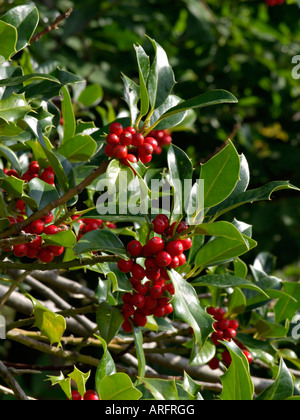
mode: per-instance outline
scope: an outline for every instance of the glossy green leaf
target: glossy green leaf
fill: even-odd
[[[2,16],[1,20],[15,27],[18,33],[18,37],[16,46],[16,50],[19,51],[24,48],[29,44],[30,40],[34,33],[39,21],[39,15],[38,11],[36,7],[31,5],[24,5],[22,6],[18,6],[9,10],[4,16]]]
[[[57,152],[67,158],[71,163],[88,161],[94,154],[97,148],[97,144],[91,136],[79,134],[67,139],[62,146],[57,149]]]
[[[54,235],[48,235],[42,234],[42,237],[45,242],[45,245],[62,246],[66,248],[73,248],[76,243],[77,243],[77,239],[75,235],[72,230],[66,230],[68,231],[63,231],[58,233]]]
[[[133,385],[130,378],[127,374],[123,373],[115,373],[117,374],[110,375],[103,378],[98,385],[97,390],[101,400],[107,401],[110,400],[126,400],[124,401],[133,400],[138,400],[142,397],[142,393],[137,389]]]
[[[8,147],[1,143],[0,144],[0,156],[2,156],[6,158],[11,164],[14,169],[19,173],[21,173],[22,172],[19,160],[17,156],[12,149]]]
[[[0,64],[7,60],[11,58],[12,55],[16,53],[17,33],[17,31],[14,26],[11,25],[0,20],[0,37],[1,41],[0,46]]]
[[[178,397],[178,393],[176,385],[175,380],[154,379],[150,378],[140,378],[140,380],[144,383],[145,387],[149,390],[156,400],[160,400],[175,401],[179,399]]]
[[[15,122],[24,118],[26,114],[30,112],[31,108],[25,99],[24,94],[17,94],[13,93],[11,96],[6,99],[0,100],[0,117],[7,122]]]
[[[78,99],[78,103],[79,102],[86,107],[92,107],[97,105],[101,100],[103,96],[103,90],[100,85],[96,84],[92,84],[88,86],[81,92],[81,93]]]
[[[86,373],[82,372],[75,366],[74,365],[74,370],[69,375],[68,373],[68,377],[72,379],[75,383],[77,387],[77,389],[81,396],[83,397],[86,391],[86,384],[90,376],[90,371]]]
[[[220,396],[221,400],[228,401],[249,401],[253,400],[254,390],[254,386],[251,377],[249,365],[247,358],[239,348],[233,341],[229,342],[224,341],[223,344],[229,351],[232,359],[232,363],[226,372],[221,378],[223,390]]]
[[[278,374],[276,378],[274,383],[263,391],[256,399],[261,401],[265,400],[270,401],[280,401],[285,400],[293,396],[294,392],[294,381],[290,372],[283,360],[281,358]]]
[[[68,140],[73,137],[74,137],[76,129],[76,122],[74,113],[72,103],[71,97],[68,88],[65,86],[63,86],[62,91],[63,98],[62,102],[62,106],[63,128],[63,145]]]
[[[135,48],[138,66],[139,72],[140,97],[140,117],[146,115],[149,109],[149,97],[146,84],[149,76],[150,68],[150,61],[149,57],[145,52],[143,48],[139,45],[135,45],[134,48]]]
[[[210,208],[220,203],[229,196],[236,186],[239,179],[240,169],[240,158],[232,142],[228,142],[230,143],[216,155],[207,162],[201,166],[200,181],[204,181],[204,202],[205,208]]]
[[[134,327],[133,331],[135,343],[136,353],[138,361],[138,376],[140,377],[144,377],[146,369],[146,360],[144,351],[143,346],[143,335],[142,331],[138,328]]]
[[[118,255],[122,258],[126,258],[127,254],[126,250],[123,244],[119,238],[115,234],[110,231],[106,230],[98,230],[87,233],[83,236],[74,248],[74,252],[77,254],[96,251],[102,251]]]
[[[201,388],[202,388],[200,384],[196,383],[185,371],[184,373],[184,379],[182,383],[179,383],[179,384],[188,394],[190,398],[190,400],[196,400],[202,399],[200,392]]]
[[[206,313],[206,311],[202,308],[196,292],[193,286],[186,281],[184,278],[173,269],[169,274],[175,289],[175,294],[172,302],[174,309],[174,314],[175,318],[184,321],[193,328],[196,341],[200,346],[202,348],[208,337],[213,331],[213,321],[211,316]]]
[[[95,385],[97,390],[102,379],[107,376],[116,374],[116,367],[113,359],[107,347],[107,345],[106,341],[102,338],[96,335],[96,336],[100,341],[102,345],[103,349],[103,355],[99,364],[96,371],[95,378]]]
[[[51,311],[42,305],[34,298],[30,294],[25,294],[26,297],[32,301],[33,307],[33,313],[35,317],[35,321],[34,325],[44,334],[48,337],[51,345],[57,342],[60,346],[60,342],[66,328],[66,322],[64,317]]]
[[[131,126],[134,126],[136,122],[139,112],[138,103],[140,99],[140,88],[133,80],[129,79],[126,75],[122,74],[123,84],[124,84],[123,95],[124,99],[129,107],[131,119]]]
[[[120,310],[116,308],[111,306],[105,302],[101,302],[98,308],[96,317],[97,323],[101,337],[105,340],[108,345],[112,339],[113,339],[118,332],[124,320]]]
[[[35,200],[38,206],[38,209],[42,209],[51,203],[59,198],[58,192],[57,192],[56,188],[52,186],[38,178],[34,178],[28,183],[29,189],[29,194],[28,192],[29,197]]]
[[[61,160],[67,160],[66,158],[61,156],[62,159],[60,159],[60,154],[59,156],[55,149],[49,150],[46,148],[42,148],[43,151],[54,171],[57,180],[60,186],[65,193],[69,190],[69,181],[65,170],[63,166],[62,165]]]
[[[0,80],[0,87],[7,87],[14,86],[28,82],[48,80],[48,81],[59,84],[60,82],[58,79],[53,76],[41,73],[34,73],[26,75],[9,77],[10,78],[4,78]]]

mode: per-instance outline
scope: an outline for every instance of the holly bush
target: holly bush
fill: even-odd
[[[297,195],[300,189],[286,181],[268,180],[267,184],[250,189],[250,171],[246,155],[240,154],[233,138],[228,140],[196,170],[189,155],[174,143],[173,131],[183,132],[203,109],[209,107],[215,112],[223,105],[238,107],[238,98],[227,90],[213,89],[186,99],[177,95],[176,78],[167,53],[156,40],[146,36],[142,45],[134,44],[137,67],[136,74],[122,75],[123,86],[122,99],[127,109],[101,127],[90,118],[92,110],[100,101],[102,90],[61,66],[33,65],[29,49],[72,12],[60,16],[43,32],[35,33],[39,23],[39,12],[34,5],[21,5],[11,9],[1,17],[0,79],[0,201],[0,306],[6,325],[0,325],[5,334],[0,351],[1,395],[11,395],[19,399],[37,398],[101,400],[254,400],[298,399],[299,358],[297,313],[300,307],[300,284],[275,277],[275,259],[269,252],[258,253],[250,266],[242,258],[258,245],[252,234],[252,226],[233,216],[229,222],[225,217],[246,204],[267,201],[280,190],[289,190]],[[29,387],[25,375],[32,377]]]

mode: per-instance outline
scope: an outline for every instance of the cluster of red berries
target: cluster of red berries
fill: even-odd
[[[215,331],[212,335],[211,338],[214,344],[218,349],[217,354],[209,363],[210,369],[215,370],[219,368],[221,359],[228,368],[231,364],[232,360],[229,350],[228,350],[221,346],[224,339],[229,342],[233,340],[243,352],[247,359],[250,365],[253,361],[253,358],[251,354],[243,344],[236,340],[237,332],[239,325],[238,320],[229,320],[225,318],[226,313],[223,308],[211,307],[207,309],[207,313],[211,315],[215,319],[215,323],[213,325]]]
[[[51,263],[55,257],[62,255],[64,251],[64,246],[55,246],[51,245],[43,247],[43,240],[41,235],[44,234],[52,236],[60,232],[62,230],[54,224],[50,224],[53,220],[54,217],[52,211],[46,216],[40,220],[36,220],[24,229],[25,233],[34,234],[38,237],[31,243],[18,245],[14,246],[12,251],[16,257],[20,258],[27,257],[31,259],[38,259],[44,263]],[[16,218],[9,217],[11,225],[18,222]],[[5,253],[11,250],[4,250]]]
[[[157,141],[158,145],[156,149],[154,150],[153,154],[158,155],[160,155],[162,152],[164,146],[170,146],[172,142],[172,137],[170,132],[168,131],[170,130],[152,130],[148,135],[148,136],[153,138]]]
[[[131,277],[130,281],[134,289],[134,293],[125,293],[122,298],[124,305],[122,310],[124,318],[123,330],[126,332],[132,332],[132,326],[128,318],[133,317],[133,323],[138,326],[144,327],[147,322],[147,316],[152,315],[158,318],[171,314],[173,309],[168,293],[172,296],[174,295],[174,288],[170,280],[167,269],[174,269],[185,264],[186,258],[184,252],[189,250],[192,246],[192,242],[191,238],[186,238],[170,241],[174,233],[183,233],[187,228],[185,222],[175,223],[171,225],[167,216],[163,215],[158,215],[153,222],[153,231],[163,237],[154,236],[143,246],[140,241],[134,240],[127,245],[127,250],[131,257],[130,261],[122,259],[118,261],[118,267],[120,271],[127,274],[131,272]],[[136,262],[136,258],[145,258],[144,267]]]
[[[72,220],[80,225],[79,229],[79,233],[77,238],[78,242],[82,237],[84,235],[89,232],[101,229],[104,229],[105,226],[109,228],[110,229],[115,229],[117,228],[116,224],[109,222],[104,222],[104,221],[100,219],[82,218],[82,216],[71,216]]]
[[[30,182],[31,180],[35,178],[39,178],[45,182],[51,185],[54,185],[55,175],[52,167],[50,166],[43,170],[40,167],[39,163],[36,161],[32,161],[29,166],[26,172],[21,176],[16,170],[10,169],[4,169],[4,173],[8,176],[13,176],[26,182]]]
[[[266,0],[267,5],[273,7],[271,6],[281,5],[286,1],[284,0]]]
[[[122,164],[130,167],[130,163],[137,163],[139,159],[144,164],[150,163],[154,154],[161,154],[163,144],[171,144],[172,138],[165,132],[160,131],[152,132],[156,137],[151,136],[149,135],[145,137],[140,133],[139,133],[132,127],[123,127],[120,123],[115,122],[110,125],[109,130],[110,131],[106,138],[107,145],[105,147],[105,152],[106,156],[120,160]],[[158,142],[157,138],[161,139]]]
[[[72,395],[72,399],[73,401],[80,400],[100,400],[99,396],[98,395],[96,391],[90,390],[86,391],[86,392],[82,398],[82,396],[78,391],[74,391],[74,389],[71,393]]]

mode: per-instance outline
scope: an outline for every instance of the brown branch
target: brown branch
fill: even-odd
[[[97,169],[93,170],[89,176],[77,186],[69,190],[68,192],[58,199],[49,204],[45,207],[37,212],[33,213],[30,217],[21,222],[14,225],[11,228],[0,234],[0,239],[4,239],[9,237],[20,233],[26,227],[30,225],[33,221],[38,220],[49,214],[53,210],[60,206],[65,204],[75,196],[81,194],[88,186],[105,172],[109,163],[105,160]]]
[[[30,42],[31,44],[40,40],[40,38],[53,31],[58,29],[58,25],[63,21],[69,18],[70,15],[72,14],[73,10],[74,9],[70,8],[64,13],[58,16],[54,22],[46,27],[46,28],[34,36],[32,37]]]
[[[7,367],[0,361],[0,375],[2,378],[12,390],[14,394],[18,400],[28,400],[27,396],[26,395],[22,389],[19,384],[14,378]]]
[[[3,239],[0,240],[0,249],[9,249],[13,247],[18,245],[30,243],[34,241],[37,237],[35,234],[26,234],[25,232],[21,232],[19,236],[18,237]]]
[[[115,256],[98,256],[91,258],[86,258],[81,260],[77,259],[72,261],[62,262],[56,262],[47,264],[43,263],[24,263],[2,262],[0,264],[0,271],[5,270],[13,270],[11,269],[30,271],[38,271],[61,270],[67,270],[71,268],[78,268],[97,265],[97,264],[107,262],[118,262],[121,257]]]

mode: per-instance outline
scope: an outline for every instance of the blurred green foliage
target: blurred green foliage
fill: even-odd
[[[298,131],[300,116],[300,81],[292,78],[292,58],[299,53],[299,5],[291,1],[281,6],[268,8],[264,0],[206,0],[129,0],[56,0],[42,0],[34,3],[41,12],[40,31],[60,14],[72,6],[73,14],[56,31],[44,37],[30,48],[31,59],[24,53],[20,60],[28,60],[28,72],[38,66],[40,71],[55,68],[57,64],[87,79],[89,84],[98,84],[103,90],[102,102],[89,110],[88,118],[93,118],[100,127],[126,109],[124,101],[120,99],[122,86],[121,71],[134,80],[136,76],[136,61],[132,45],[139,42],[146,50],[151,47],[144,34],[155,39],[167,52],[179,83],[174,93],[185,99],[215,88],[225,89],[233,93],[240,101],[236,106],[212,107],[197,113],[197,119],[191,131],[173,133],[174,143],[188,151],[196,168],[217,150],[228,137],[232,138],[240,153],[246,154],[251,172],[251,187],[255,188],[274,179],[288,180],[295,185],[300,186],[300,135]],[[284,193],[271,205],[265,203],[244,209],[239,213],[235,210],[235,217],[254,225],[253,235],[260,245],[258,251],[268,251],[277,255],[279,267],[298,260],[300,252],[300,200],[297,193]],[[0,14],[19,4],[29,4],[34,2],[12,0],[0,2]],[[254,259],[250,252],[249,260]]]

